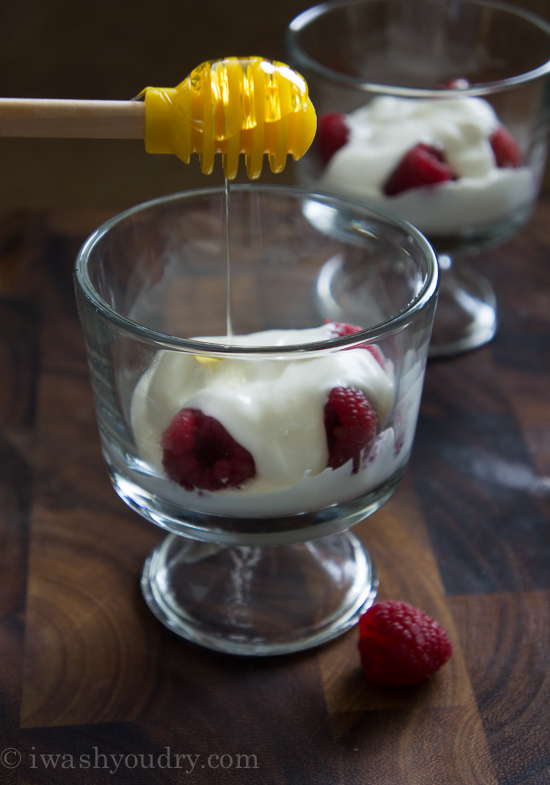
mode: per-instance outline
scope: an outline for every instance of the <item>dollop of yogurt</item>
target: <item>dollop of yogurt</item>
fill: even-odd
[[[320,178],[323,189],[359,198],[379,206],[412,223],[427,235],[443,235],[461,231],[465,226],[479,227],[507,217],[510,213],[530,205],[536,197],[537,187],[533,173],[528,167],[498,168],[490,141],[491,136],[501,123],[489,102],[480,98],[467,96],[437,99],[413,99],[390,96],[379,96],[346,117],[350,135],[349,141],[334,154]],[[432,186],[411,189],[390,198],[383,193],[384,184],[402,157],[419,142],[443,148],[446,159],[457,179]]]
[[[285,515],[317,509],[366,493],[389,477],[409,456],[397,449],[394,428],[389,425],[396,398],[395,375],[392,362],[386,359],[384,369],[371,353],[362,347],[329,352],[304,352],[304,356],[278,354],[220,357],[167,350],[159,351],[135,387],[131,404],[131,423],[140,458],[156,476],[172,487],[167,495],[192,509],[222,514],[250,515]],[[257,474],[240,488],[215,491],[188,491],[168,479],[163,471],[162,435],[176,414],[185,407],[198,409],[219,421],[234,439],[253,455]],[[339,386],[352,387],[363,392],[377,413],[380,434],[356,474],[351,462],[334,470],[327,468],[328,452],[324,422],[324,409],[330,389]],[[241,346],[277,346],[315,343],[336,337],[332,324],[305,330],[276,330],[244,336],[197,338],[211,343]],[[412,404],[412,432],[415,428],[419,394]]]

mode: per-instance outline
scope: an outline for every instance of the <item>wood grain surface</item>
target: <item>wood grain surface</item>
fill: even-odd
[[[370,685],[360,671],[355,630],[319,649],[291,656],[251,659],[217,654],[182,641],[159,624],[146,607],[138,588],[143,561],[163,533],[128,510],[111,489],[100,453],[83,340],[74,305],[72,266],[81,241],[108,215],[100,211],[7,212],[0,218],[0,783],[252,783],[260,785],[544,785],[550,782],[550,269],[550,200],[542,199],[530,224],[512,241],[483,255],[479,263],[496,288],[500,309],[500,332],[490,345],[462,356],[429,363],[415,446],[407,475],[391,502],[354,529],[373,554],[381,582],[380,597],[412,601],[440,620],[451,635],[456,652],[449,664],[432,679],[417,687],[395,690]]]

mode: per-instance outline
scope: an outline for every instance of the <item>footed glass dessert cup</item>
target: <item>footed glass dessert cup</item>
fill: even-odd
[[[510,5],[480,0],[341,0],[316,6],[294,19],[287,34],[292,65],[306,78],[319,120],[315,144],[297,166],[300,185],[364,200],[414,224],[429,239],[440,260],[440,293],[429,356],[448,356],[478,347],[491,340],[497,328],[497,301],[492,286],[471,261],[482,249],[505,240],[522,228],[531,212],[539,192],[546,161],[549,117],[550,25],[535,16]],[[332,303],[329,297],[324,308],[330,319]]]
[[[169,533],[145,563],[141,587],[150,609],[166,626],[184,638],[218,651],[254,655],[280,654],[314,646],[345,632],[375,599],[377,582],[370,556],[349,529],[384,504],[398,486],[408,463],[414,436],[437,297],[437,259],[426,239],[412,227],[354,201],[290,188],[232,186],[228,211],[223,188],[172,195],[131,209],[105,224],[90,237],[78,256],[75,275],[78,306],[85,335],[103,453],[115,490],[131,508]],[[337,268],[340,287],[331,291],[334,307],[346,312],[360,290],[363,300],[353,325],[326,321],[318,314],[319,289]]]

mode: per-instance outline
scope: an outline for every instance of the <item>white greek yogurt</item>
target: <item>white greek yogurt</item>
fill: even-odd
[[[333,155],[321,177],[320,187],[326,190],[358,198],[385,209],[410,222],[426,235],[448,235],[468,227],[484,227],[507,217],[516,211],[528,208],[536,197],[538,187],[533,172],[526,166],[515,168],[498,168],[489,139],[500,123],[491,105],[483,99],[468,96],[427,100],[380,96],[346,117],[350,132],[349,141]],[[384,184],[402,157],[418,143],[440,146],[445,150],[445,158],[458,179],[431,186],[411,189],[390,198],[383,193]]]
[[[406,462],[412,445],[421,393],[424,368],[409,362],[406,388],[397,395],[394,368],[389,360],[383,368],[368,350],[357,348],[294,359],[284,355],[266,358],[237,356],[218,360],[188,353],[160,350],[135,387],[131,404],[131,423],[140,459],[147,468],[146,476],[140,479],[141,485],[186,508],[211,513],[245,517],[286,515],[312,511],[362,495],[378,486]],[[179,411],[186,407],[198,409],[219,421],[234,439],[253,455],[257,475],[238,489],[188,491],[166,477],[162,463],[162,434]],[[358,472],[354,474],[352,461],[334,470],[327,468],[328,454],[324,424],[324,407],[330,390],[337,386],[348,386],[363,391],[378,415],[380,433]],[[202,338],[206,341],[246,346],[291,345],[322,341],[334,337],[332,325],[312,329],[262,332],[245,336]],[[400,407],[399,421],[403,426],[398,435],[390,424],[397,402]]]

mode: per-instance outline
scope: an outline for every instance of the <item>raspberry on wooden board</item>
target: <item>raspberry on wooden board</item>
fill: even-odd
[[[410,686],[420,682],[440,669],[452,656],[452,646],[447,634],[440,624],[418,608],[404,602],[389,600],[384,602],[376,603],[361,616],[359,622],[359,649],[362,666],[366,676],[373,682],[388,686]]]

